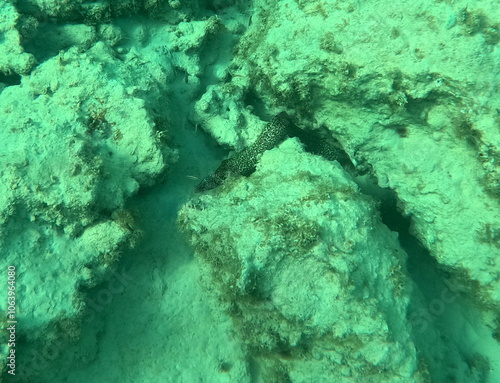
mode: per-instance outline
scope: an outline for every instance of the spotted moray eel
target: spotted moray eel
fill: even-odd
[[[320,155],[329,160],[337,160],[342,165],[352,169],[353,165],[348,156],[336,140],[327,140],[319,138],[315,133],[303,130],[294,124],[289,116],[286,112],[282,112],[272,118],[265,126],[255,143],[232,157],[224,160],[214,173],[206,177],[196,186],[195,191],[201,192],[213,189],[223,184],[230,175],[239,175],[248,176],[256,170],[256,166],[260,157],[264,151],[274,148],[283,141],[287,137],[296,137],[300,139],[307,151],[317,155]]]

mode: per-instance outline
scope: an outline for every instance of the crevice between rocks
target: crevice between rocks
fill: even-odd
[[[381,188],[372,180],[368,182],[366,177],[358,177],[357,182],[363,192],[372,196],[380,203],[380,214],[382,222],[391,230],[398,233],[399,243],[408,255],[407,266],[407,274],[414,284],[410,298],[408,317],[412,333],[412,338],[419,354],[419,363],[426,365],[431,374],[433,381],[454,381],[461,376],[467,376],[472,381],[488,381],[490,362],[480,351],[481,346],[477,334],[485,333],[485,327],[481,323],[480,314],[471,299],[462,293],[463,289],[453,274],[440,264],[411,232],[412,219],[398,207],[398,196],[394,190]]]

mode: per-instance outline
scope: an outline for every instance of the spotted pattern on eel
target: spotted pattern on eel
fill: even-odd
[[[315,133],[303,130],[294,124],[289,116],[286,112],[282,112],[272,118],[265,126],[255,143],[232,157],[224,160],[214,173],[206,177],[196,186],[195,191],[201,192],[213,189],[223,184],[230,175],[239,175],[248,176],[256,170],[256,166],[261,155],[267,150],[274,148],[283,141],[287,137],[296,137],[300,139],[307,151],[317,155],[320,155],[329,160],[335,160],[339,161],[341,165],[352,169],[353,165],[348,156],[336,140],[325,140],[318,137]]]

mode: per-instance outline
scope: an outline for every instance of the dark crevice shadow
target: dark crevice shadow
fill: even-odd
[[[398,206],[398,196],[393,190],[377,187],[376,197],[380,202],[380,208],[381,220],[389,229],[398,233],[399,243],[408,255],[407,264],[407,273],[416,286],[411,293],[408,315],[412,338],[415,344],[421,362],[427,366],[433,382],[456,381],[464,376],[469,376],[473,382],[487,382],[489,371],[489,365],[487,359],[483,357],[479,363],[469,363],[470,360],[477,360],[480,356],[466,346],[467,342],[463,334],[458,333],[453,324],[464,321],[469,323],[473,328],[477,314],[473,302],[462,294],[461,287],[448,270],[438,262],[412,233],[412,222],[411,217],[404,214]]]

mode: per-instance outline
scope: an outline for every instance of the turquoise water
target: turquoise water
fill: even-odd
[[[282,1],[258,0],[84,2],[80,1],[0,1],[0,257],[3,273],[2,382],[500,382],[500,273],[499,158],[498,79],[500,10],[495,2]]]

